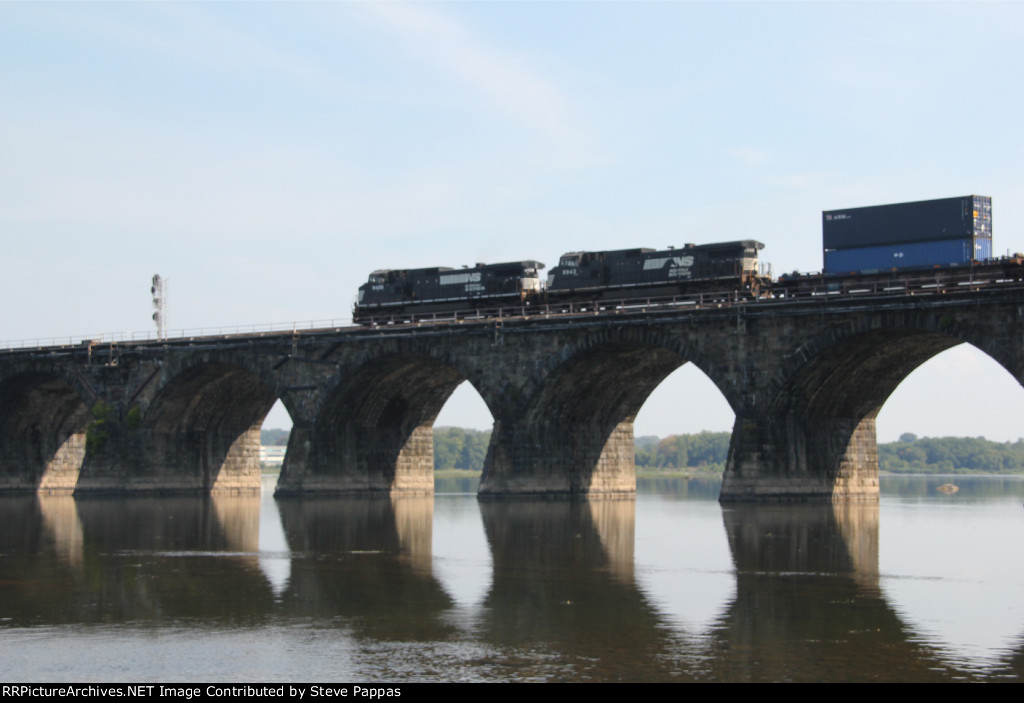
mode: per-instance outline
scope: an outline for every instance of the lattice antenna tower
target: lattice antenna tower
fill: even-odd
[[[167,336],[167,304],[169,284],[169,279],[163,279],[158,273],[152,277],[151,290],[153,307],[155,311],[152,316],[157,328],[157,336],[158,340],[166,340]]]

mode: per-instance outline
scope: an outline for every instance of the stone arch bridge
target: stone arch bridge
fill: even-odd
[[[206,492],[259,490],[259,426],[278,398],[295,422],[277,489],[278,494],[432,492],[432,423],[455,387],[468,379],[489,407],[494,423],[480,495],[619,495],[635,491],[632,420],[649,394],[674,369],[687,362],[696,364],[718,387],[736,414],[721,500],[797,500],[878,499],[875,417],[889,394],[917,366],[947,348],[969,341],[1001,364],[1020,382],[1024,381],[1024,287],[1019,283],[940,292],[827,296],[630,312],[620,310],[458,323],[334,329],[112,344],[100,343],[0,351],[0,491],[149,492]]]

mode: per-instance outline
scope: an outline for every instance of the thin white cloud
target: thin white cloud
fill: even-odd
[[[749,147],[736,147],[730,150],[730,154],[736,160],[748,166],[758,166],[768,163],[771,157],[770,153],[766,150]]]
[[[85,23],[85,30],[95,38],[102,36],[136,51],[161,54],[182,63],[201,67],[204,71],[272,75],[313,88],[336,82],[336,78],[315,61],[256,34],[227,24],[224,19],[200,6],[178,3],[156,3],[147,8],[153,13],[118,22],[98,19],[88,13],[75,21]]]
[[[408,49],[469,86],[498,112],[511,117],[565,146],[579,146],[585,139],[586,123],[565,93],[529,65],[527,61],[487,43],[463,24],[433,8],[410,4],[385,2],[366,4],[366,8],[394,33],[402,37]]]

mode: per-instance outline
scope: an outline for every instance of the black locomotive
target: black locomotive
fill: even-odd
[[[518,304],[538,296],[542,287],[538,272],[545,265],[535,260],[494,264],[478,264],[471,268],[454,269],[449,267],[397,270],[378,270],[370,274],[368,282],[359,287],[358,298],[353,314],[353,321],[358,324],[367,324],[379,320],[409,319],[416,313],[440,313],[486,307],[499,307]]]
[[[709,292],[738,291],[745,295],[755,296],[770,279],[759,273],[758,253],[765,245],[752,239],[719,244],[693,245],[661,251],[645,248],[598,252],[572,252],[564,254],[549,276],[546,287],[542,287],[538,272],[545,266],[533,260],[498,264],[478,264],[472,268],[453,269],[444,267],[419,269],[374,271],[360,289],[353,315],[354,323],[365,324],[407,320],[424,315],[522,305],[523,312],[538,311],[548,304],[664,297]]]
[[[551,270],[547,284],[547,295],[553,299],[581,296],[599,300],[667,296],[715,291],[738,290],[755,294],[767,279],[759,273],[758,252],[765,246],[754,239],[701,245],[686,244],[683,248],[659,251],[645,248],[598,252],[572,252],[562,255],[558,266]]]

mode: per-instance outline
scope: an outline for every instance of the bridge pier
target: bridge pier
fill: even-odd
[[[67,381],[53,374],[30,369],[17,371],[0,383],[0,492],[71,492],[75,489],[86,452],[86,426],[90,413],[84,400]]]
[[[9,437],[0,444],[0,492],[8,493],[23,492],[70,493],[74,491],[78,481],[86,449],[86,437],[84,432],[74,432],[64,436],[46,436],[38,430],[19,436]]]
[[[632,419],[620,423],[609,431],[602,431],[600,427],[580,425],[564,429],[545,424],[531,426],[524,422],[513,423],[495,422],[479,490],[479,497],[523,496],[532,497],[540,495],[563,496],[633,496],[636,488]]]
[[[877,501],[879,495],[878,462],[874,414],[859,421],[846,418],[808,418],[791,415],[772,417],[736,415],[720,497],[721,502],[770,501]]]
[[[552,347],[544,356],[534,352],[535,373],[524,377],[518,392],[498,395],[501,401],[494,404],[496,419],[479,492],[480,497],[555,495],[580,496],[633,496],[636,489],[633,423],[638,411],[652,391],[674,370],[687,361],[674,345],[675,338],[624,325],[606,328],[595,334],[566,334],[567,344]]]
[[[293,427],[275,495],[280,496],[293,496],[309,494],[399,494],[420,495],[434,493],[433,430],[431,424],[422,424],[405,433],[393,427],[391,432],[379,431],[367,434],[358,427],[345,428],[339,437],[328,427]]]
[[[133,428],[123,421],[107,421],[103,438],[87,446],[85,462],[74,489],[76,494],[93,493],[152,493],[175,494],[257,493],[260,489],[260,424],[238,431],[233,428],[168,432],[150,428]]]

